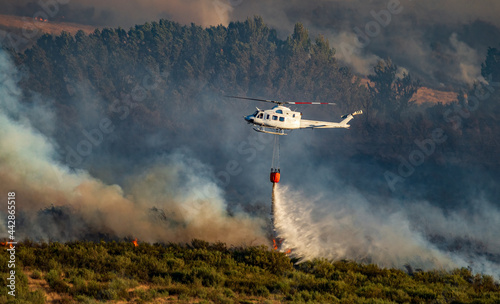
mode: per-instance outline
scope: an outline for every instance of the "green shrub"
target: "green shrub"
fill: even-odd
[[[42,278],[42,275],[40,271],[36,270],[34,270],[31,275],[31,278],[37,280]]]
[[[312,264],[312,268],[310,272],[314,275],[319,278],[338,279],[338,275],[335,268],[331,263],[326,260],[322,259],[316,259],[318,260],[314,260]]]
[[[428,287],[420,285],[419,285],[414,288],[406,291],[413,299],[425,301],[435,300],[437,298],[437,294],[432,290]]]
[[[398,269],[382,269],[375,265],[363,265],[348,261],[330,262],[321,259],[303,262],[294,266],[287,256],[264,247],[232,248],[228,249],[222,244],[211,245],[205,242],[194,241],[188,247],[175,244],[142,244],[137,249],[127,242],[94,243],[88,242],[76,242],[65,244],[32,244],[23,248],[22,257],[28,264],[33,262],[32,256],[36,257],[34,264],[29,268],[33,279],[45,278],[52,290],[61,293],[70,293],[74,300],[85,303],[98,303],[94,301],[123,301],[150,302],[157,297],[178,296],[181,301],[189,302],[196,298],[202,302],[227,303],[254,303],[257,296],[260,302],[271,301],[291,301],[303,303],[452,303],[500,303],[500,286],[492,277],[484,275],[473,275],[469,269],[462,268],[449,272],[440,271],[416,272],[411,276]],[[45,303],[43,291],[28,292],[28,277],[19,270],[17,285],[18,296],[15,300],[20,303]],[[6,269],[0,276],[0,294],[6,295]],[[138,280],[152,288],[147,290],[141,289],[131,292],[127,291],[138,286]],[[0,261],[6,261],[6,251],[0,253]],[[0,296],[0,303],[12,300],[5,296]],[[96,253],[102,254],[105,258],[91,256]]]
[[[87,286],[86,282],[83,278],[78,276],[71,279],[71,281],[70,281],[73,285],[70,291],[73,296],[81,295],[85,295],[88,294]]]
[[[172,282],[172,278],[168,275],[164,276],[156,276],[151,279],[151,282],[156,285],[163,286],[167,286],[171,284]]]
[[[189,295],[190,293],[190,289],[188,286],[184,285],[179,285],[175,284],[177,285],[172,285],[166,288],[165,291],[167,291],[169,295]]]
[[[193,282],[197,280],[195,279],[200,279],[203,286],[210,287],[220,286],[224,283],[225,279],[223,275],[219,274],[214,268],[204,267],[197,267],[192,269],[191,274],[192,278],[189,280]]]
[[[270,293],[268,289],[264,286],[260,285],[255,288],[254,295],[265,297],[268,297]]]
[[[210,244],[209,242],[202,240],[197,239],[193,239],[191,242],[191,246],[196,249],[205,249],[209,248]]]
[[[119,298],[117,293],[116,290],[109,288],[101,290],[98,294],[98,298],[101,300],[109,301],[112,300],[116,300]]]
[[[29,292],[24,298],[28,303],[33,304],[44,304],[46,301],[45,293],[41,290],[36,290],[32,292]]]
[[[47,265],[44,270],[47,272],[51,271],[52,270],[56,270],[60,271],[62,268],[61,264],[56,260],[55,259],[51,259],[45,264]]]
[[[277,275],[282,275],[288,271],[292,271],[293,267],[291,263],[289,258],[283,253],[277,251],[271,250],[273,251],[268,250],[266,246],[262,245],[263,246],[255,247],[241,248],[233,252],[233,257],[236,261],[244,263],[251,266],[255,266],[261,268],[270,272]]]
[[[66,293],[69,291],[69,287],[67,283],[61,278],[61,274],[59,270],[53,269],[48,272],[45,276],[45,278],[50,288],[54,291],[60,293]]]
[[[130,268],[132,264],[132,262],[130,258],[126,256],[118,255],[120,256],[116,256],[112,259],[113,267],[121,276],[125,275]]]
[[[184,260],[177,258],[170,258],[166,260],[165,263],[168,267],[169,271],[174,271],[182,269],[185,265]]]
[[[135,281],[133,281],[120,278],[118,278],[108,283],[108,288],[109,290],[113,290],[116,295],[117,300],[118,299],[123,299],[128,297],[128,293],[127,290],[131,288],[134,288],[139,284]]]
[[[71,280],[77,277],[79,277],[85,280],[93,280],[97,278],[97,276],[92,269],[80,268],[73,268],[69,270],[66,273],[67,276],[71,283]]]
[[[76,296],[75,300],[80,303],[89,304],[99,304],[99,302],[92,298],[87,296],[81,295],[77,295],[79,296]]]
[[[369,284],[362,287],[357,291],[357,295],[360,297],[371,298],[385,298],[384,286],[380,284]]]
[[[23,246],[16,248],[16,258],[18,258],[21,263],[21,265],[18,264],[18,266],[30,267],[35,265],[36,261],[36,257],[34,252],[30,248],[22,247]]]
[[[85,292],[89,297],[91,297],[99,299],[99,294],[102,287],[100,283],[94,280],[91,280],[87,282]]]
[[[483,275],[477,274],[474,278],[473,285],[474,289],[478,292],[500,292],[500,288],[498,284],[494,281],[493,277],[488,275]]]
[[[226,288],[223,288],[223,295],[226,297],[230,298],[234,298],[235,296],[234,292],[230,289]]]

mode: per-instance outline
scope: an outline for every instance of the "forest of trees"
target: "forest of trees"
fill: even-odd
[[[498,90],[491,86],[494,91],[473,110],[473,115],[461,114],[458,108],[464,106],[466,96],[474,96],[476,88],[463,92],[456,104],[446,105],[441,104],[417,106],[410,100],[420,84],[409,75],[396,77],[397,66],[388,59],[374,67],[374,74],[369,76],[372,85],[367,89],[348,68],[341,66],[335,58],[335,49],[321,36],[312,39],[302,24],[296,25],[292,35],[285,40],[279,39],[276,32],[265,25],[260,17],[230,24],[227,28],[223,26],[204,28],[195,25],[185,26],[165,20],[139,25],[127,31],[121,28],[97,30],[89,36],[80,31],[74,37],[67,33],[57,36],[43,35],[33,47],[20,54],[14,54],[18,64],[29,71],[29,77],[23,79],[22,85],[26,92],[38,93],[54,99],[62,108],[71,97],[74,83],[86,82],[104,98],[103,110],[109,107],[113,100],[127,94],[152,71],[158,75],[169,75],[158,94],[141,97],[141,107],[148,112],[165,107],[164,103],[176,103],[179,98],[185,103],[192,103],[200,93],[210,90],[214,92],[270,97],[285,100],[334,101],[338,103],[338,112],[343,113],[360,108],[365,110],[362,131],[354,132],[352,140],[359,143],[397,146],[403,150],[413,143],[413,139],[427,136],[431,130],[439,126],[452,138],[441,149],[457,151],[468,161],[482,159],[490,165],[499,165],[499,159],[491,157],[500,147],[495,135],[499,134],[498,113]],[[497,81],[500,77],[497,49],[491,47],[482,67],[483,77]],[[450,110],[462,116],[460,123],[453,115],[443,116]],[[389,158],[393,156],[365,150],[377,157]],[[459,142],[469,142],[466,147]],[[194,81],[202,84],[193,86]]]
[[[456,88],[460,92],[457,102],[450,104],[415,104],[412,97],[421,84],[410,75],[397,76],[397,66],[389,58],[376,64],[368,86],[362,85],[360,77],[335,59],[335,50],[323,36],[310,37],[306,28],[301,24],[296,24],[292,35],[283,40],[258,17],[241,22],[233,22],[226,26],[204,28],[195,25],[185,26],[166,20],[138,25],[128,31],[121,28],[97,30],[89,35],[79,31],[75,36],[63,32],[60,36],[44,35],[34,45],[23,53],[11,52],[22,71],[29,71],[20,81],[28,102],[38,95],[54,102],[58,119],[56,140],[67,143],[77,137],[84,123],[76,118],[82,104],[81,91],[91,91],[94,95],[87,96],[102,114],[117,120],[129,114],[120,111],[117,101],[132,97],[134,109],[131,123],[121,126],[117,134],[130,140],[107,147],[108,151],[132,153],[139,151],[139,157],[146,157],[156,152],[144,150],[143,133],[165,130],[172,146],[180,144],[172,139],[180,137],[180,132],[187,137],[199,134],[208,137],[224,126],[214,119],[212,128],[204,129],[185,123],[190,119],[198,119],[201,112],[220,118],[219,110],[228,106],[222,102],[224,95],[239,95],[287,100],[334,101],[338,106],[332,111],[338,116],[361,108],[366,113],[352,122],[356,125],[342,140],[353,149],[344,149],[335,143],[336,138],[328,139],[315,152],[318,158],[334,157],[362,158],[377,162],[381,166],[394,171],[402,156],[407,155],[416,148],[415,140],[429,139],[434,129],[441,129],[447,140],[436,146],[436,151],[427,157],[426,163],[415,177],[416,182],[424,182],[437,166],[446,167],[446,175],[457,176],[456,171],[469,172],[471,166],[486,169],[488,177],[498,179],[500,143],[500,88],[494,83],[500,79],[499,50],[490,48],[482,66],[482,73],[485,79],[491,79],[491,84],[485,85],[479,81],[471,88]],[[200,99],[208,98],[213,106],[204,105],[203,111],[197,107]]]

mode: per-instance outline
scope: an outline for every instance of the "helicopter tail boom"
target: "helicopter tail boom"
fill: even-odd
[[[337,123],[335,122],[318,121],[306,120],[301,120],[300,128],[349,128],[348,122],[352,120],[356,114],[357,115],[364,113],[360,110],[349,114],[347,114],[341,117],[343,119],[342,121]]]

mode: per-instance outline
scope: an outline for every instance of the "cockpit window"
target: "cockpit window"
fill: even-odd
[[[258,118],[263,118],[263,113],[259,113],[257,117]]]

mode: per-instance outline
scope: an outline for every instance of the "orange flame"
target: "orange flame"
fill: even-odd
[[[12,248],[14,247],[12,243],[8,242],[0,242],[0,245],[3,246],[9,246],[7,247]]]
[[[135,247],[138,247],[139,246],[137,241],[137,237],[134,241],[131,242],[133,243]]]
[[[284,253],[286,254],[290,254],[291,253],[291,249],[289,249]]]
[[[271,240],[273,241],[273,248],[274,250],[278,250],[278,246],[276,240],[275,239]]]
[[[39,16],[35,17],[35,20],[41,22],[47,22],[48,20],[43,18]]]

